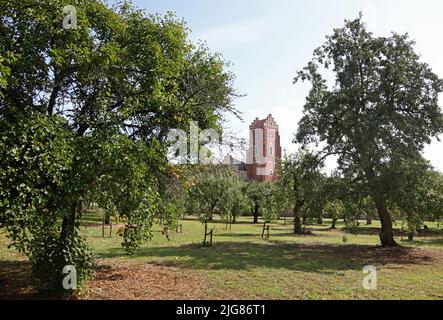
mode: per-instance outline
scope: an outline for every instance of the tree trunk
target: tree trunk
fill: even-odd
[[[331,229],[335,229],[334,230],[336,229],[336,224],[338,219],[337,218],[333,218],[332,221]]]
[[[254,219],[253,223],[256,224],[258,223],[259,213],[259,207],[258,203],[255,203],[254,212],[253,210]]]
[[[236,216],[234,213],[232,216],[232,223],[235,224],[236,224]]]
[[[110,225],[111,221],[111,216],[109,214],[105,214],[104,224],[106,225]]]
[[[317,219],[317,223],[321,225],[323,224],[323,220],[322,217],[318,217]]]
[[[77,201],[73,201],[75,202],[71,205],[71,212],[67,215],[65,215],[62,221],[62,226],[60,236],[60,241],[63,242],[70,237],[74,235],[75,231],[75,222],[78,204]]]
[[[305,214],[302,218],[302,224],[305,225],[307,224],[307,217]]]
[[[392,225],[392,220],[383,197],[379,195],[376,195],[375,198],[376,205],[380,220],[381,224],[380,239],[383,247],[393,247],[398,246],[394,238],[393,230]]]
[[[301,210],[301,206],[297,203],[294,207],[294,234],[301,234],[302,232],[302,226],[300,214]]]
[[[380,239],[382,246],[387,247],[393,247],[398,246],[394,238],[393,230],[392,225],[392,219],[386,205],[386,201],[383,195],[379,192],[377,180],[375,173],[373,168],[367,168],[365,172],[371,187],[372,191],[373,198],[375,202],[380,220],[381,224]]]
[[[69,239],[75,238],[75,228],[77,213],[78,205],[78,201],[74,201],[71,205],[70,212],[63,217],[59,239],[59,243],[58,246],[53,253],[55,254],[57,258],[55,261],[56,267],[59,271],[58,275],[55,275],[58,283],[54,289],[57,294],[57,296],[59,293],[61,298],[65,292],[62,287],[62,271],[65,266],[68,265],[68,261],[66,259],[66,255],[61,251],[65,246]]]
[[[366,224],[368,225],[372,225],[372,218],[369,216],[367,216],[366,219]]]
[[[204,225],[204,237],[203,246],[206,246],[207,234],[207,225],[208,221],[206,218]]]

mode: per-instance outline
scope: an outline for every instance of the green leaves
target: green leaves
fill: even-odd
[[[111,7],[101,0],[54,1],[24,0],[11,3],[0,0],[0,49],[0,80],[0,226],[7,228],[17,247],[29,254],[32,262],[40,268],[59,272],[65,262],[78,263],[84,274],[88,274],[89,262],[87,251],[78,235],[78,221],[82,214],[82,203],[87,201],[99,204],[102,208],[119,214],[126,225],[122,244],[131,255],[150,237],[150,228],[154,219],[165,206],[167,197],[160,199],[162,179],[168,175],[166,138],[171,129],[186,129],[191,121],[198,121],[201,129],[212,128],[219,129],[225,112],[236,112],[231,101],[237,96],[233,87],[233,75],[225,70],[226,64],[220,56],[212,53],[204,46],[195,46],[188,40],[188,31],[184,23],[171,14],[163,16],[145,13],[126,1]],[[63,28],[63,9],[67,4],[75,6],[77,28]],[[41,272],[35,272],[43,283],[51,280]],[[170,205],[164,215],[173,214],[174,210]],[[47,239],[43,233],[45,228],[52,232]]]
[[[214,167],[201,165],[192,168],[190,173],[192,182],[189,188],[188,195],[188,204],[193,213],[197,214],[203,222],[204,221],[208,220],[212,215],[214,211],[219,204],[229,205],[229,201],[225,198],[229,189],[235,182],[236,176],[230,169],[223,166]]]
[[[382,230],[388,234],[383,239],[391,238],[389,245],[394,243],[392,236],[389,214],[385,208],[387,199],[402,180],[403,172],[397,169],[401,163],[417,164],[418,171],[420,154],[426,144],[443,132],[443,115],[438,103],[438,96],[443,90],[443,80],[433,73],[429,65],[421,61],[414,49],[414,42],[406,35],[394,34],[390,37],[375,37],[364,28],[361,18],[346,22],[345,28],[335,29],[333,34],[327,37],[327,42],[314,52],[314,57],[295,79],[311,82],[312,86],[304,108],[304,116],[299,124],[296,141],[306,146],[313,143],[326,145],[322,152],[326,155],[337,155],[340,171],[350,179],[355,179],[370,189],[370,194],[378,203],[379,214],[385,218],[382,222]],[[335,83],[332,89],[328,88],[320,70],[332,66],[335,79]]]
[[[10,65],[17,60],[18,57],[13,54],[9,51],[7,51],[5,57],[2,57],[1,53],[0,55],[0,98],[4,97],[3,96],[3,89],[6,87],[8,78],[11,74],[11,72]]]
[[[21,114],[16,115],[15,122],[0,119],[0,130],[2,138],[0,142],[0,159],[2,166],[0,177],[1,186],[0,193],[0,225],[8,227],[13,223],[18,223],[17,218],[23,223],[22,227],[31,227],[35,219],[39,219],[38,213],[33,210],[50,210],[64,200],[59,193],[65,187],[64,183],[68,176],[72,162],[72,149],[70,145],[72,140],[66,124],[62,119],[57,117],[51,118],[32,111],[25,115]],[[23,215],[22,209],[28,214]]]
[[[96,150],[98,158],[92,160],[97,163],[90,175],[97,175],[92,187],[87,190],[87,197],[90,202],[97,203],[101,208],[115,212],[122,218],[126,225],[123,235],[123,245],[129,254],[134,254],[144,241],[150,239],[151,235],[149,231],[154,219],[159,196],[155,186],[155,177],[152,173],[150,163],[153,159],[151,147],[140,141],[136,142],[124,136],[117,135],[110,137],[92,137],[91,143],[97,143]]]
[[[433,73],[428,65],[419,61],[418,55],[414,52],[413,43],[408,37],[395,34],[390,38],[375,38],[365,31],[363,24],[359,19],[347,22],[345,29],[336,29],[335,35],[327,37],[328,42],[314,53],[314,58],[295,80],[304,79],[312,82],[312,90],[305,106],[305,116],[300,123],[301,129],[297,137],[298,142],[309,142],[316,137],[328,143],[330,147],[344,158],[348,149],[354,147],[359,154],[365,153],[364,157],[370,157],[367,161],[377,163],[384,156],[391,157],[390,152],[400,152],[405,155],[416,150],[422,150],[423,144],[429,142],[429,137],[437,135],[443,131],[441,112],[437,102],[439,92],[443,90],[442,81]],[[334,65],[335,87],[331,92],[324,85],[324,81],[318,70],[329,65]],[[371,151],[369,155],[368,146]]]

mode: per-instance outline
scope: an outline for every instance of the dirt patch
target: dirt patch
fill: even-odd
[[[26,299],[39,299],[40,297],[32,287],[31,284],[31,266],[29,261],[21,260],[15,261],[0,261],[0,300],[19,299],[17,300]]]
[[[117,260],[108,260],[99,261],[95,279],[88,282],[88,292],[84,299],[129,300],[188,300],[207,299],[206,293],[207,283],[206,279],[188,272],[185,273],[179,269],[131,261]]]

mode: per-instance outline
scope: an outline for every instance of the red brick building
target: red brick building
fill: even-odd
[[[275,182],[278,178],[278,165],[281,158],[281,152],[279,128],[271,114],[266,119],[260,120],[257,118],[250,126],[250,144],[247,157],[247,163],[246,167],[248,180],[253,180],[259,182]]]

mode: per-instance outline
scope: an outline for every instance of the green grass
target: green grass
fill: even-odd
[[[356,235],[344,232],[342,221],[337,224],[338,230],[329,230],[330,221],[325,220],[325,224],[307,226],[307,230],[313,231],[313,236],[296,236],[292,234],[291,222],[288,217],[288,225],[284,225],[283,220],[271,226],[271,239],[261,239],[262,224],[253,225],[250,218],[240,218],[238,224],[232,226],[232,230],[225,230],[225,224],[216,221],[210,225],[214,228],[214,246],[206,249],[201,246],[203,228],[199,221],[192,219],[183,220],[183,233],[171,233],[169,242],[162,233],[159,226],[154,227],[152,240],[144,245],[135,257],[128,258],[121,246],[121,238],[115,235],[116,227],[112,238],[103,238],[101,227],[91,226],[101,222],[100,216],[91,213],[85,216],[82,233],[87,239],[97,259],[111,260],[129,259],[135,263],[141,262],[176,268],[182,271],[200,275],[210,283],[206,289],[207,298],[262,299],[443,299],[443,233],[433,223],[427,224],[433,232],[420,237],[416,237],[414,242],[401,241],[400,234],[396,238],[404,247],[397,249],[383,249],[379,247],[378,231],[379,225],[377,220],[369,227],[362,221]],[[365,290],[362,286],[363,277],[362,268],[367,265],[375,265],[378,271],[378,290]],[[6,248],[8,241],[0,234],[0,263],[23,258],[19,255]],[[343,243],[343,237],[346,233],[347,243]],[[401,224],[396,225],[397,233]]]

